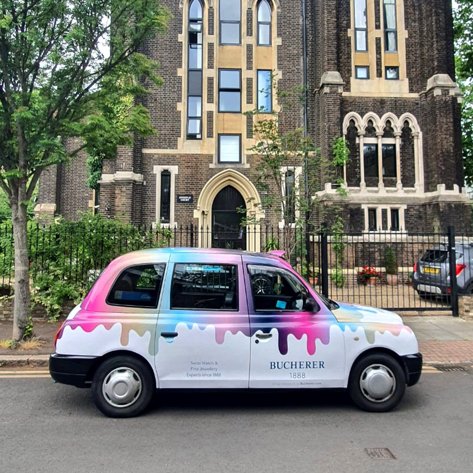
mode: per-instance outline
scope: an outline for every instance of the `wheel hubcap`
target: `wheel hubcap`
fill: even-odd
[[[362,373],[360,379],[360,387],[362,392],[366,398],[373,402],[380,403],[389,400],[394,394],[396,387],[396,380],[392,371],[385,365],[374,364],[367,367]]]
[[[142,391],[142,384],[141,379],[137,373],[132,369],[128,367],[121,367],[115,369],[108,374],[104,380],[102,387],[103,396],[110,405],[114,407],[123,408],[130,406],[138,399]]]

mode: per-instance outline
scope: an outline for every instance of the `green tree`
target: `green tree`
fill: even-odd
[[[454,12],[456,73],[458,82],[463,93],[464,97],[462,108],[462,136],[463,154],[466,180],[469,185],[473,185],[473,0],[458,0]]]
[[[28,247],[26,226],[28,205],[43,169],[50,165],[66,161],[85,148],[91,155],[111,157],[117,145],[129,139],[121,128],[118,132],[110,123],[110,104],[126,101],[126,97],[145,91],[137,79],[147,77],[150,83],[158,83],[155,64],[137,51],[144,39],[165,28],[168,12],[155,0],[2,0],[0,10],[0,185],[7,196],[12,213],[15,255],[15,288],[13,340],[21,339],[28,321],[30,300]],[[140,120],[141,127],[146,120],[146,112],[141,106],[134,109]],[[68,143],[80,143],[73,149],[65,145],[70,137],[82,138]]]
[[[322,189],[325,181],[339,184],[338,192],[343,195],[347,191],[342,176],[343,167],[348,160],[349,151],[343,138],[334,139],[330,157],[323,156],[315,147],[312,138],[304,132],[303,127],[283,131],[278,118],[280,113],[300,113],[303,93],[299,88],[288,91],[280,91],[276,87],[272,77],[272,88],[278,99],[280,111],[262,114],[257,109],[248,113],[254,120],[253,129],[256,144],[249,150],[258,157],[256,167],[256,184],[261,194],[263,207],[280,215],[284,226],[279,234],[280,240],[276,242],[272,240],[267,243],[268,247],[278,246],[286,251],[288,257],[292,260],[295,252],[300,252],[302,274],[306,277],[310,271],[309,264],[307,260],[309,243],[305,238],[311,228],[316,229],[324,223],[326,213],[330,214],[330,219],[333,223],[340,212],[338,205],[324,206],[316,197],[316,193]],[[341,256],[339,260],[341,265],[343,261]]]

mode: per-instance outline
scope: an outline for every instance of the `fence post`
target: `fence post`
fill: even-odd
[[[451,301],[452,314],[455,318],[459,316],[458,295],[456,272],[455,230],[454,226],[448,226],[448,246],[450,277]]]
[[[322,285],[321,287],[321,291],[324,296],[329,297],[329,289],[328,266],[328,235],[326,226],[323,226],[323,230],[320,234],[320,239],[321,269],[320,267],[321,275],[321,281]]]

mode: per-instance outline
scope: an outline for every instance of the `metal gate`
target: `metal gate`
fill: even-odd
[[[342,234],[338,235],[325,232],[312,236],[313,243],[309,255],[309,266],[317,276],[316,281],[321,292],[332,299],[363,305],[381,307],[389,310],[425,312],[447,311],[458,317],[458,291],[472,292],[473,287],[467,281],[472,279],[469,260],[466,256],[471,239],[464,237],[456,238],[453,226],[449,228],[447,233],[424,234],[376,233]],[[440,255],[436,260],[432,257],[428,260],[430,255]]]

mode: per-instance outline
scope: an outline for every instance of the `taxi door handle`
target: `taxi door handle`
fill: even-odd
[[[178,336],[178,333],[176,332],[161,332],[161,336],[164,338],[174,338]]]
[[[270,333],[264,333],[260,334],[256,334],[256,337],[259,339],[264,340],[272,338],[272,334]]]

